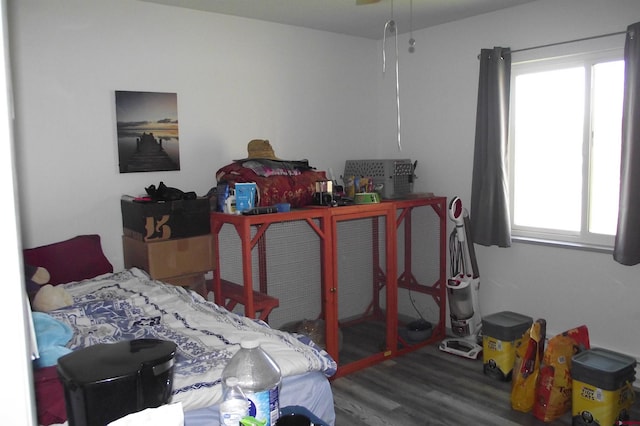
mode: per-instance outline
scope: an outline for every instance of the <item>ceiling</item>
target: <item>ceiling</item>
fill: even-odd
[[[355,0],[141,0],[149,2],[204,11],[250,18],[373,39],[382,39],[384,34],[384,25],[390,18],[394,20],[400,33],[404,33],[470,17],[530,2],[535,0],[380,0],[374,3],[357,5]],[[359,0],[364,3],[376,0]]]

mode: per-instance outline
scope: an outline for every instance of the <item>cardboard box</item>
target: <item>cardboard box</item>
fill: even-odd
[[[137,267],[146,271],[155,279],[175,278],[187,275],[203,274],[214,269],[215,265],[215,256],[212,234],[186,238],[161,241],[144,242],[127,236],[123,236],[123,247],[125,268]]]
[[[125,236],[147,242],[191,237],[210,233],[210,203],[208,198],[203,197],[192,200],[182,200],[167,202],[144,202],[134,201],[134,197],[126,195],[121,198],[122,221]]]
[[[209,289],[207,285],[205,274],[201,273],[186,275],[175,277],[164,278],[160,281],[178,286],[186,287],[196,292],[202,296],[206,299],[208,297]]]
[[[174,277],[163,278],[162,281],[178,286],[187,287],[194,289],[198,289],[202,287],[206,287],[206,281],[204,273],[197,273],[195,274],[185,275]]]

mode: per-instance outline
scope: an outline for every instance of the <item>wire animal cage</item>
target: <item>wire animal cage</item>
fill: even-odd
[[[413,192],[414,166],[410,159],[371,159],[367,160],[346,160],[343,178],[346,179],[350,176],[365,177],[373,178],[374,185],[378,186],[382,185],[382,189],[379,192],[382,198],[387,199],[398,198]]]

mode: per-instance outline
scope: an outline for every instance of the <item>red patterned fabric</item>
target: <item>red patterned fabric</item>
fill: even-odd
[[[250,182],[254,182],[257,184],[259,196],[258,206],[270,206],[280,203],[290,203],[292,208],[301,207],[312,204],[315,187],[315,182],[319,180],[326,180],[326,173],[323,171],[311,171],[313,170],[301,171],[299,175],[291,176],[276,175],[267,177],[260,176],[250,169],[242,166],[242,163],[234,162],[218,170],[216,177],[218,182],[226,182],[230,184]]]

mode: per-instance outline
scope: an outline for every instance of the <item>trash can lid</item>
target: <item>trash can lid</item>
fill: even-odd
[[[93,383],[117,378],[130,375],[145,367],[151,367],[172,360],[175,355],[176,347],[175,343],[158,339],[136,339],[108,344],[98,344],[80,349],[59,358],[57,370],[62,379],[80,384]]]

